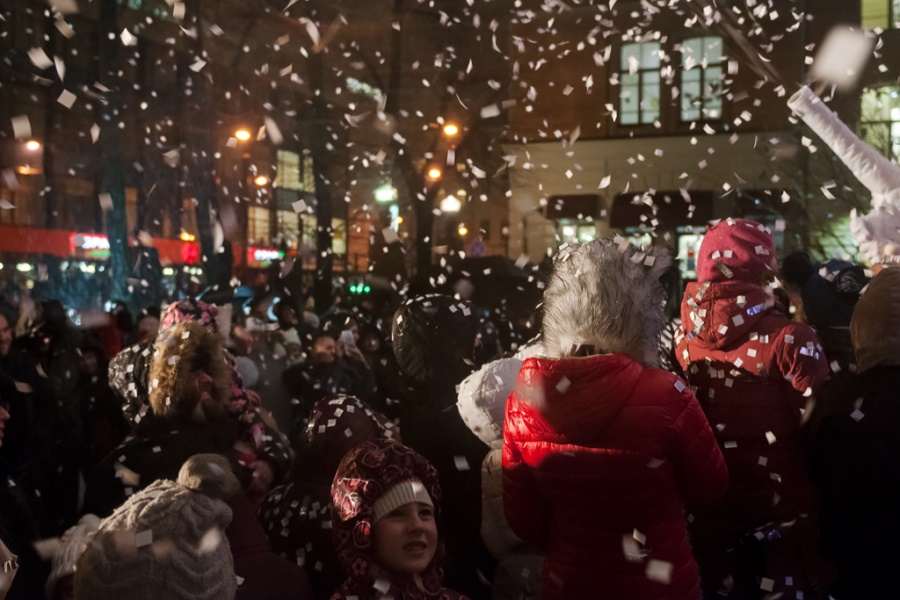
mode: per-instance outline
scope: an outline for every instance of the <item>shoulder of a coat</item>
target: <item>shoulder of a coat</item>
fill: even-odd
[[[667,400],[666,404],[670,403],[680,409],[689,403],[691,396],[690,390],[684,380],[679,376],[660,368],[645,368],[641,374],[639,383],[634,393],[646,395],[652,398],[657,398],[661,401]]]

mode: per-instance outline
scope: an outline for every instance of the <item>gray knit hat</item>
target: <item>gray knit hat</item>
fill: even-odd
[[[130,498],[109,517],[101,522],[99,530],[88,545],[77,565],[75,576],[75,596],[77,600],[103,600],[111,598],[146,600],[163,598],[175,600],[233,600],[236,590],[236,581],[230,547],[224,533],[232,518],[232,511],[223,500],[239,491],[239,484],[226,459],[220,455],[194,455],[182,467],[177,482],[161,479]]]

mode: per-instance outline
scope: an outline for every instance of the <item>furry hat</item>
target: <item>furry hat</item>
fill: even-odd
[[[375,520],[375,506],[377,501],[398,484],[404,482],[417,482],[427,493],[434,507],[435,518],[439,524],[441,491],[437,471],[426,459],[410,448],[387,438],[366,442],[352,450],[342,459],[334,478],[332,488],[335,546],[349,577],[340,590],[350,595],[355,594],[366,598],[371,597],[373,586],[379,583],[376,579],[377,572],[371,535]],[[442,591],[442,571],[438,566],[443,558],[443,545],[439,543],[435,558],[421,575],[421,581],[386,581],[390,589],[379,590],[386,597],[391,594],[396,598],[439,598]]]
[[[176,481],[160,480],[133,496],[100,524],[99,530],[88,544],[75,570],[75,593],[78,600],[105,600],[111,598],[193,600],[233,600],[237,588],[230,546],[223,532],[232,519],[232,511],[224,501],[239,491],[239,484],[225,458],[217,455],[196,455],[185,462]]]
[[[77,524],[66,531],[60,540],[60,544],[52,559],[52,569],[46,585],[46,596],[51,599],[55,598],[58,585],[63,578],[74,575],[76,564],[83,553],[87,544],[99,528],[101,522],[100,518],[92,514],[82,516]]]
[[[666,293],[659,281],[660,276],[671,263],[671,258],[667,251],[659,247],[640,250],[621,238],[615,240],[600,239],[584,244],[573,243],[562,246],[554,261],[554,269],[544,295],[542,332],[544,352],[550,357],[569,357],[586,350],[590,353],[621,353],[645,364],[656,364],[659,336],[666,322],[664,311]]]
[[[192,372],[198,369],[204,370],[213,380],[211,394],[213,407],[221,407],[223,414],[227,411],[231,400],[231,369],[226,361],[221,337],[198,321],[186,320],[162,331],[155,344],[150,370],[149,401],[155,415],[162,417],[189,416],[194,407],[185,404]]]
[[[900,365],[900,269],[889,268],[883,270],[872,279],[857,303],[850,324],[850,328],[857,364],[857,369],[860,373],[879,365]]]
[[[748,283],[760,283],[767,274],[777,270],[775,242],[769,229],[760,223],[751,220],[730,218],[720,222],[706,232],[700,247],[697,260],[697,278],[702,282],[740,281]]]
[[[854,209],[851,213],[851,232],[860,246],[860,252],[870,264],[900,262],[900,167],[861,140],[807,86],[803,87],[788,100],[788,106],[828,145],[872,195],[873,210],[867,215],[859,217]]]

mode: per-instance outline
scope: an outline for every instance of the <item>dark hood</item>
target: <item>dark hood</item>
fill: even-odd
[[[296,464],[297,476],[301,479],[331,482],[341,460],[348,452],[363,442],[383,437],[385,433],[384,428],[370,408],[354,396],[336,396],[322,399],[315,403],[311,411],[309,421],[300,442]]]
[[[456,385],[474,370],[474,354],[478,323],[472,303],[442,295],[432,294],[411,299],[400,308],[394,317],[392,335],[394,350],[401,371],[409,384],[417,389],[454,390]],[[423,403],[428,398],[422,397]]]

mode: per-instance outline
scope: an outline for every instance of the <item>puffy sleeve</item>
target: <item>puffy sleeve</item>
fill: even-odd
[[[829,378],[829,366],[814,331],[808,326],[800,323],[794,323],[783,328],[775,342],[775,360],[784,379],[790,383],[792,387],[802,395],[799,401],[801,406],[805,403],[801,398],[812,396]]]
[[[533,472],[524,459],[522,451],[522,442],[528,439],[527,414],[528,407],[524,406],[513,393],[507,401],[504,424],[504,439],[502,453],[503,483],[503,504],[505,516],[512,531],[530,545],[543,550],[547,540],[549,528],[549,508],[536,483]]]
[[[693,393],[679,380],[681,410],[673,422],[674,445],[672,458],[682,496],[687,503],[693,505],[709,505],[715,503],[724,495],[729,480],[725,461],[708,421],[699,403]]]

